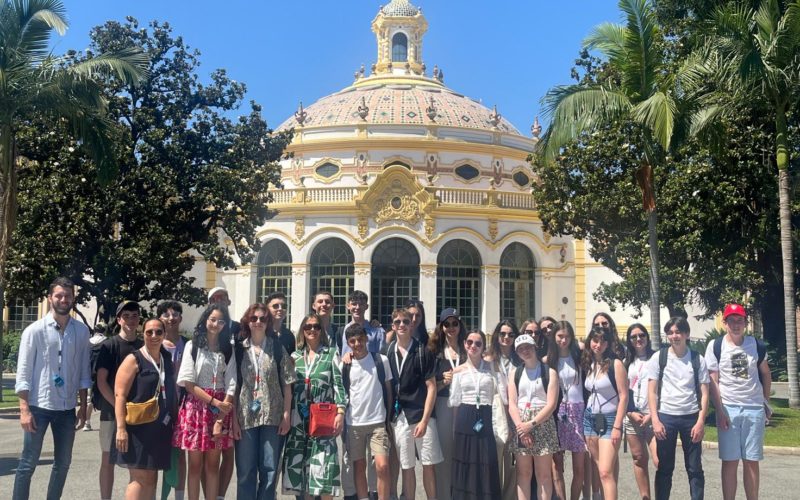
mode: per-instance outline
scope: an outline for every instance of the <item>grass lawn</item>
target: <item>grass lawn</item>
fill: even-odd
[[[18,407],[18,398],[15,393],[13,388],[3,388],[3,402],[0,402],[0,408]]]
[[[766,430],[765,439],[765,446],[771,446],[800,447],[800,410],[788,408],[788,399],[776,399],[772,398],[770,402],[774,412],[769,425]],[[704,440],[717,442],[717,435],[716,418],[713,409],[712,409],[706,423]]]

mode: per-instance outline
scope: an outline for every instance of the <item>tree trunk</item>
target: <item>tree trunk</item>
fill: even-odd
[[[798,361],[794,275],[791,212],[791,191],[789,170],[789,155],[785,107],[778,105],[776,111],[776,162],[778,170],[780,228],[780,237],[782,253],[783,289],[784,293],[784,311],[786,338],[787,369],[789,385],[789,405],[793,408],[800,408],[800,381],[798,377]]]
[[[650,338],[653,349],[658,350],[661,345],[660,338],[661,327],[660,324],[660,299],[659,292],[660,288],[659,275],[659,256],[657,230],[658,211],[655,207],[649,211],[648,220],[648,233],[650,264],[650,309],[651,325]]]
[[[2,382],[4,367],[3,344],[4,328],[3,313],[5,306],[4,294],[5,290],[5,260],[12,228],[16,193],[14,162],[14,148],[12,128],[9,124],[1,124],[0,129],[0,387]],[[0,402],[3,401],[2,391],[0,391]]]

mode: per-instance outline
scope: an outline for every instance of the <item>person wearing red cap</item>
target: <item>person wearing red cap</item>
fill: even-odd
[[[764,344],[753,337],[745,335],[747,320],[745,308],[739,304],[727,304],[722,316],[727,334],[708,344],[705,357],[711,379],[711,397],[716,409],[719,447],[719,456],[722,461],[721,471],[723,498],[727,500],[736,498],[738,466],[740,460],[743,464],[743,479],[746,498],[750,500],[758,498],[759,482],[759,461],[763,459],[763,444],[766,421],[772,412],[768,404],[771,387],[771,376]]]

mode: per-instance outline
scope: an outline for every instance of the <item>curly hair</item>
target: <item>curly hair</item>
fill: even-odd
[[[208,335],[206,323],[211,314],[216,311],[220,311],[223,315],[224,325],[218,337],[218,345],[219,351],[223,353],[226,360],[230,359],[233,349],[232,347],[233,341],[230,330],[230,315],[226,305],[217,303],[214,303],[207,306],[201,315],[195,328],[193,338],[193,344],[200,348],[209,348]]]

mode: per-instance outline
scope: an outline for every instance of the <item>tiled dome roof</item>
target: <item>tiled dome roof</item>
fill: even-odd
[[[411,17],[415,16],[419,13],[419,9],[411,4],[408,0],[393,0],[381,9],[381,11],[385,16],[394,17]]]
[[[365,123],[373,125],[425,125],[429,124],[485,130],[494,130],[519,135],[519,131],[505,118],[500,118],[496,130],[492,123],[492,111],[480,103],[442,86],[424,83],[414,84],[401,84],[384,83],[372,85],[349,87],[341,91],[322,98],[305,109],[307,115],[303,127],[317,127],[353,125]],[[299,126],[296,120],[293,116],[280,125],[279,129],[286,129]],[[428,116],[428,109],[431,105],[432,98],[436,114],[432,121]],[[362,119],[358,110],[364,103],[368,109],[366,117]]]

